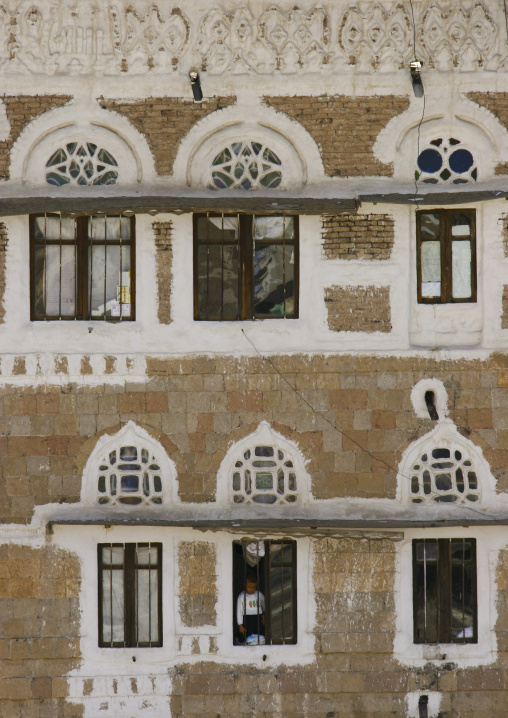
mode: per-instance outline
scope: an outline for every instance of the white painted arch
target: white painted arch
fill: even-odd
[[[202,187],[207,185],[209,174],[209,168],[215,156],[226,146],[232,142],[248,140],[262,142],[275,152],[282,161],[283,180],[280,189],[297,191],[307,184],[325,180],[324,168],[318,146],[303,126],[282,114],[257,102],[239,99],[238,104],[213,112],[194,126],[180,144],[174,166],[174,181],[194,187]]]
[[[68,142],[92,142],[111,152],[118,164],[118,185],[130,185],[153,180],[157,177],[151,152],[145,138],[121,115],[104,110],[92,103],[83,103],[78,102],[48,111],[28,124],[14,144],[11,153],[11,181],[40,186],[46,185],[46,162],[57,149]]]

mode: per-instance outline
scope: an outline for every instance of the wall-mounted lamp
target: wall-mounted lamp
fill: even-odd
[[[192,68],[189,73],[189,76],[194,99],[195,102],[199,102],[203,100],[203,95],[201,87],[199,73],[195,68]]]
[[[421,76],[422,63],[418,60],[415,60],[410,63],[410,71],[413,88],[414,93],[415,97],[422,97],[424,91]]]

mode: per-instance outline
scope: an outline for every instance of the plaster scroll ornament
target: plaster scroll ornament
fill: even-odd
[[[142,72],[155,69],[176,71],[183,53],[187,45],[190,31],[190,24],[180,9],[174,8],[168,13],[162,13],[158,6],[153,4],[146,13],[142,13],[129,6],[123,14],[113,7],[110,11],[115,52],[121,59],[122,70],[127,71],[132,70]]]
[[[465,70],[476,70],[485,66],[495,51],[498,29],[485,4],[477,1],[474,6],[467,9],[463,6],[448,8],[441,7],[440,3],[432,2],[426,10],[420,24],[419,43],[428,66],[443,70],[454,68]]]
[[[380,69],[398,69],[406,66],[413,54],[413,37],[411,21],[403,5],[399,3],[388,10],[379,4],[375,4],[363,11],[355,6],[349,8],[342,17],[339,33],[339,45],[349,59],[350,64],[357,66],[366,71],[373,68]]]
[[[202,57],[202,67],[211,73],[218,74],[228,71],[238,74],[253,72],[263,74],[279,70],[287,72],[308,71],[316,70],[328,62],[329,55],[328,44],[328,17],[323,9],[316,9],[309,16],[296,7],[286,13],[275,7],[271,7],[255,18],[247,7],[243,7],[230,13],[218,8],[211,10],[203,19],[199,28],[197,48]]]

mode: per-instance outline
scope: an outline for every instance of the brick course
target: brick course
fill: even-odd
[[[154,158],[157,174],[162,175],[172,174],[174,161],[181,141],[195,124],[211,113],[236,103],[236,97],[217,97],[206,99],[199,103],[187,99],[170,97],[161,97],[127,102],[116,100],[99,100],[101,107],[118,113],[126,117],[132,123],[135,128],[145,136]]]
[[[264,103],[303,125],[316,142],[320,150],[325,171],[328,176],[391,176],[393,172],[393,165],[380,163],[373,155],[373,146],[381,130],[387,125],[389,121],[409,107],[408,97],[391,95],[371,97],[325,96],[264,97]]]
[[[322,221],[323,253],[329,259],[369,259],[384,260],[390,258],[394,240],[394,219],[388,214],[370,214],[366,215],[346,214],[339,215],[323,216]]]
[[[216,625],[217,580],[216,571],[216,548],[214,544],[203,541],[181,541],[178,547],[179,581],[179,608],[182,625],[189,627],[194,627],[210,625]]]
[[[72,98],[71,96],[59,95],[18,95],[14,96],[3,96],[3,100],[10,125],[9,137],[5,140],[0,140],[0,179],[9,179],[10,173],[9,166],[11,149],[25,127],[34,119],[46,112],[52,109],[63,106],[69,102]]]
[[[172,320],[171,315],[171,295],[172,273],[172,221],[160,222],[153,224],[156,252],[157,275],[158,289],[157,293],[158,299],[158,319],[161,324],[170,324]]]
[[[366,286],[362,287],[346,287],[334,286],[325,289],[325,301],[328,312],[328,326],[333,331],[382,332],[390,332],[392,328],[390,304],[389,287]]]

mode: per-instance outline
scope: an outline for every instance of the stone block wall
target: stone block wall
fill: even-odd
[[[323,216],[322,221],[323,252],[327,259],[364,259],[385,260],[390,258],[394,240],[394,219],[388,214],[340,214],[339,215]]]
[[[182,625],[189,627],[216,625],[216,613],[215,606],[217,601],[216,550],[215,545],[204,541],[184,541],[179,543],[178,550],[179,582],[179,609]]]
[[[396,116],[408,108],[409,104],[408,97],[391,95],[373,97],[369,96],[352,97],[324,95],[320,96],[264,97],[264,103],[303,125],[314,139],[320,149],[325,172],[329,176],[392,176],[393,166],[381,163],[374,157],[373,146],[381,130]]]
[[[158,289],[157,293],[158,299],[158,319],[161,324],[170,324],[172,320],[171,315],[171,294],[172,272],[172,221],[166,222],[158,222],[153,224],[156,252],[157,276]]]
[[[328,313],[328,327],[333,331],[380,332],[390,332],[392,328],[391,321],[390,294],[389,287],[364,286],[354,287],[346,287],[334,286],[325,289],[325,301]]]
[[[0,179],[9,179],[9,174],[10,152],[13,145],[29,122],[46,112],[52,109],[64,106],[73,98],[63,95],[17,95],[15,96],[2,96],[10,126],[9,137],[5,140],[0,140]]]
[[[67,702],[68,691],[67,672],[79,665],[80,657],[79,595],[80,581],[79,563],[69,554],[49,546],[39,549],[5,544],[0,546],[0,662],[0,713],[3,718],[20,718],[27,716],[80,718],[83,708]]]
[[[236,97],[214,97],[195,104],[194,100],[170,97],[152,97],[145,99],[124,102],[119,100],[100,100],[101,107],[125,116],[134,127],[145,136],[154,157],[156,170],[159,175],[171,174],[175,158],[181,141],[195,124],[212,112],[222,109],[236,103]]]

